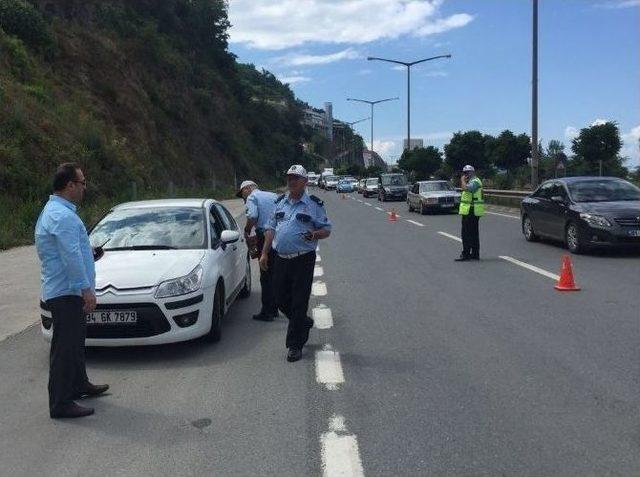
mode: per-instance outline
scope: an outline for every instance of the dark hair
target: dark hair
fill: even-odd
[[[76,171],[80,169],[78,165],[74,163],[62,163],[57,169],[54,177],[53,184],[53,191],[58,192],[64,190],[69,182],[76,180],[78,176]]]

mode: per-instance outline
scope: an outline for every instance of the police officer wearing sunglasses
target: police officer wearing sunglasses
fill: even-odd
[[[293,165],[287,172],[287,193],[276,198],[276,208],[268,224],[265,225],[265,242],[260,260],[260,268],[265,271],[269,266],[269,253],[272,248],[276,251],[274,265],[274,282],[278,307],[289,319],[286,341],[288,350],[287,361],[291,362],[298,361],[302,356],[302,350],[308,339],[309,332],[313,325],[313,320],[307,316],[309,298],[311,292],[318,240],[329,237],[331,230],[331,224],[327,217],[323,201],[312,195],[307,195],[306,188],[308,178],[306,170],[300,165]]]

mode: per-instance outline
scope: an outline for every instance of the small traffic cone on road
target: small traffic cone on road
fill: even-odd
[[[391,222],[394,222],[398,220],[397,217],[395,210],[393,207],[389,215],[389,219],[387,219]]]
[[[565,254],[562,257],[562,262],[559,280],[555,286],[555,289],[561,291],[578,291],[581,289],[575,285],[573,274],[571,261],[569,256]]]
[[[341,198],[344,199],[346,199],[346,195],[347,194],[343,193]]]

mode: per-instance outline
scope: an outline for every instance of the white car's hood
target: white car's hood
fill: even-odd
[[[144,251],[106,251],[103,257],[96,262],[96,289],[101,290],[109,286],[119,289],[141,288],[154,286],[165,280],[185,276],[199,264],[204,256],[204,250],[146,250]]]

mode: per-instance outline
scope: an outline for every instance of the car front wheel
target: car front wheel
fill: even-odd
[[[207,336],[208,340],[211,342],[216,342],[220,341],[222,332],[222,321],[224,306],[223,287],[220,282],[216,288],[214,299],[211,322],[211,328]]]
[[[538,238],[533,229],[533,224],[529,216],[525,215],[522,222],[522,229],[524,236],[527,241],[532,242],[537,241]]]
[[[249,297],[251,293],[252,283],[250,260],[249,256],[246,261],[246,265],[245,278],[244,285],[239,294],[239,298],[245,299]]]
[[[566,227],[565,236],[565,242],[570,252],[575,254],[579,254],[585,251],[585,248],[581,241],[579,230],[577,226],[574,222],[570,222]]]

